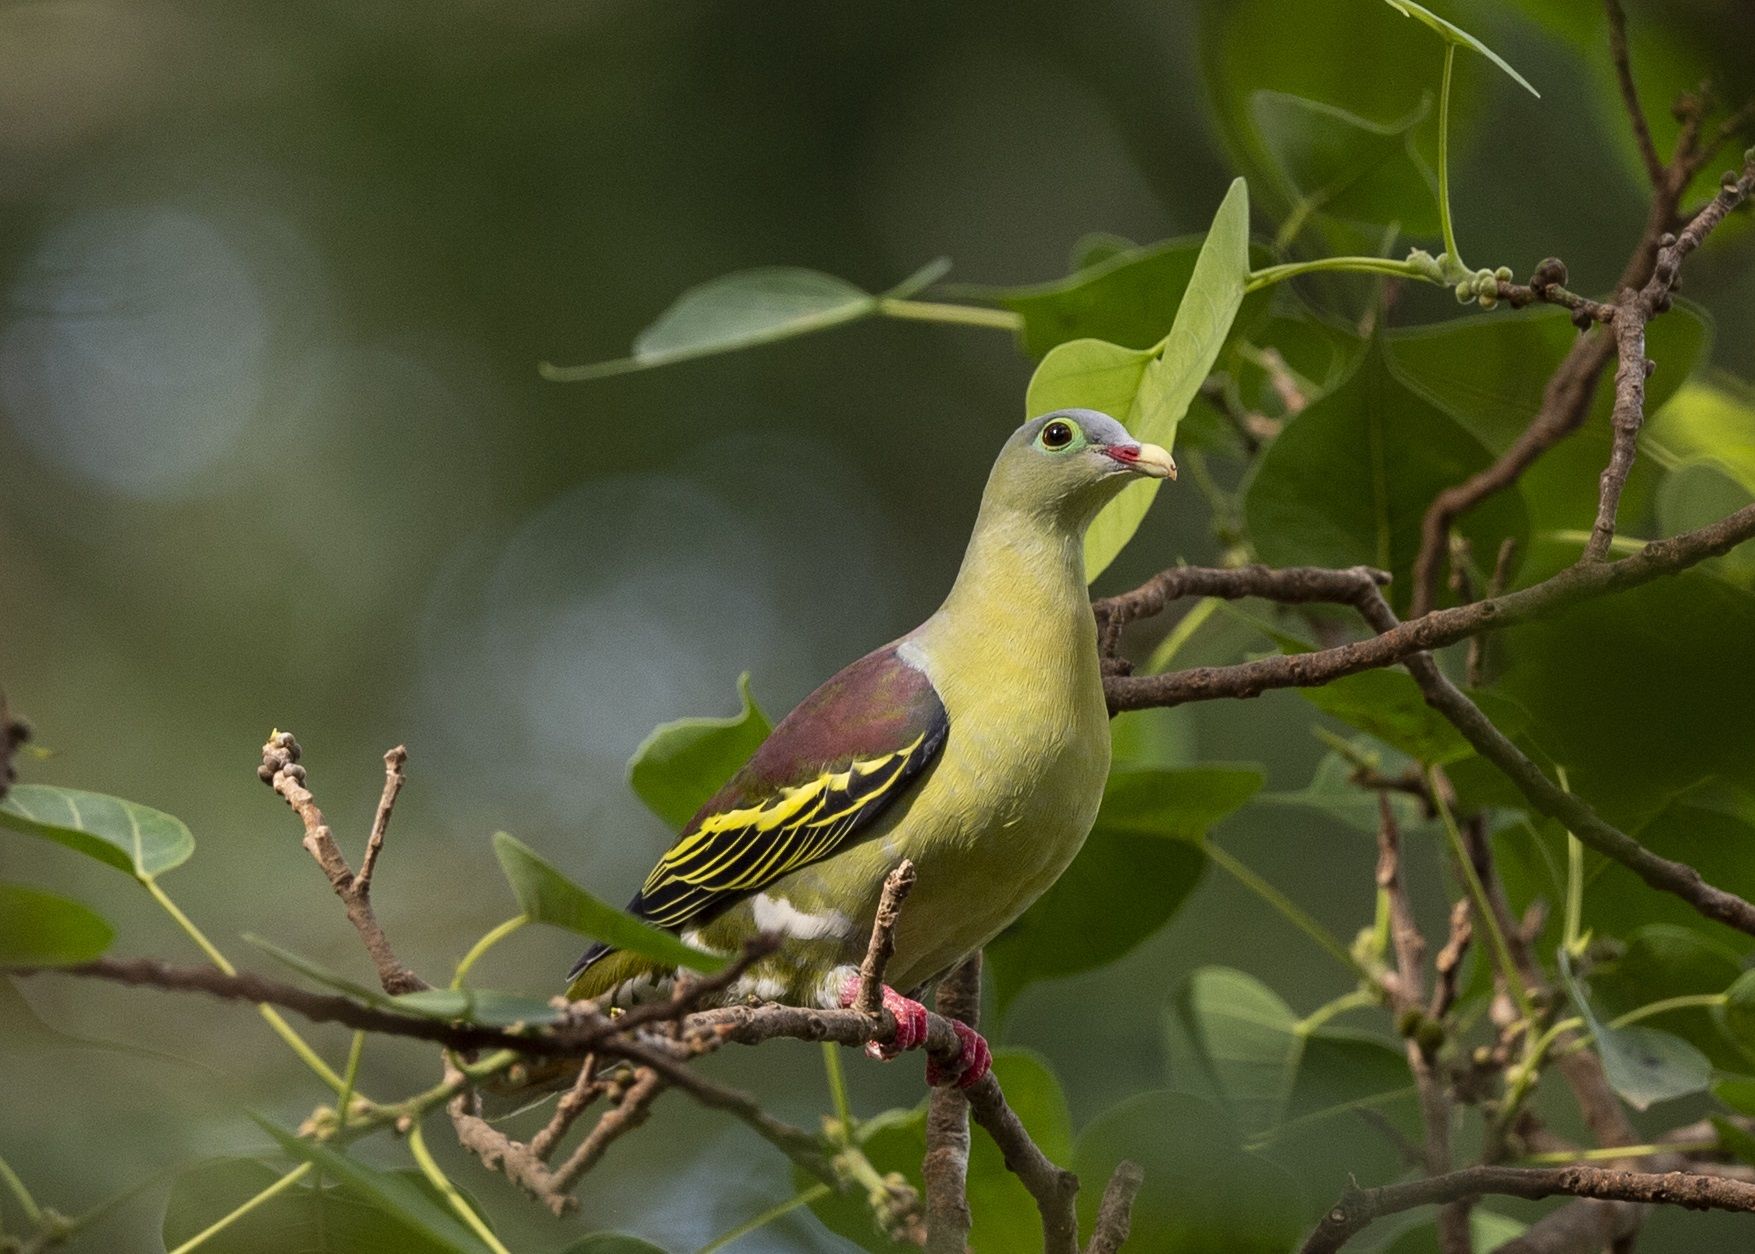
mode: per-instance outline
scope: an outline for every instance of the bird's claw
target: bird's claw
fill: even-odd
[[[882,991],[882,1006],[894,1019],[896,1026],[894,1034],[888,1042],[870,1041],[865,1048],[867,1055],[880,1061],[890,1061],[904,1051],[921,1047],[925,1044],[928,1032],[928,1013],[923,1003],[904,997],[886,984]],[[858,978],[852,977],[841,994],[842,1006],[852,1006],[858,991]]]
[[[929,1086],[953,1084],[960,1089],[967,1089],[985,1077],[991,1068],[991,1050],[984,1038],[974,1029],[954,1018],[951,1022],[961,1044],[961,1051],[952,1065],[942,1065],[937,1057],[928,1055],[926,1076]]]

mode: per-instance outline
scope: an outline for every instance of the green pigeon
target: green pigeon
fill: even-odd
[[[915,996],[1005,929],[1061,875],[1080,849],[1095,820],[1110,763],[1110,732],[1083,559],[1083,533],[1096,515],[1130,480],[1176,475],[1167,450],[1134,440],[1119,422],[1097,411],[1064,408],[1029,421],[1008,438],[988,477],[975,527],[954,585],[941,607],[917,629],[840,670],[780,722],[754,755],[693,817],[629,903],[630,912],[704,949],[730,954],[759,932],[782,941],[723,995],[727,1001],[766,1000],[824,1008],[850,1005],[884,879],[903,858],[913,860],[918,878],[897,927],[883,1003],[898,1022],[894,1039],[870,1051],[883,1058],[925,1043],[926,1011]],[[626,1004],[659,991],[674,974],[639,955],[597,943],[571,970],[569,996]],[[928,1063],[928,1082],[972,1084],[987,1072],[989,1049],[975,1031],[957,1023],[964,1051],[953,1067]]]

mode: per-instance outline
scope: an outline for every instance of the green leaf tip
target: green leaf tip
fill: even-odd
[[[1485,57],[1537,99],[1541,98],[1540,92],[1502,57],[1476,37],[1412,0],[1384,0],[1394,9],[1404,16],[1414,18],[1436,32],[1447,42],[1466,47]]]

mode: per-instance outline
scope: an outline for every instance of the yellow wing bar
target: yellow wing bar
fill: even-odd
[[[843,769],[825,772],[804,783],[783,789],[761,803],[710,815],[662,857],[642,888],[638,902],[642,915],[660,926],[677,928],[715,905],[750,894],[796,870],[833,855],[860,824],[860,820],[881,807],[925,763],[928,734],[924,732],[903,748],[877,757],[853,760]]]

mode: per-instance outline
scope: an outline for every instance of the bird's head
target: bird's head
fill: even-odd
[[[1142,477],[1160,479],[1176,477],[1176,465],[1165,448],[1135,440],[1118,421],[1101,412],[1085,409],[1060,409],[1031,420],[1011,435],[995,463],[986,491],[987,503],[1048,518],[1061,525],[1082,529],[1126,484]]]

